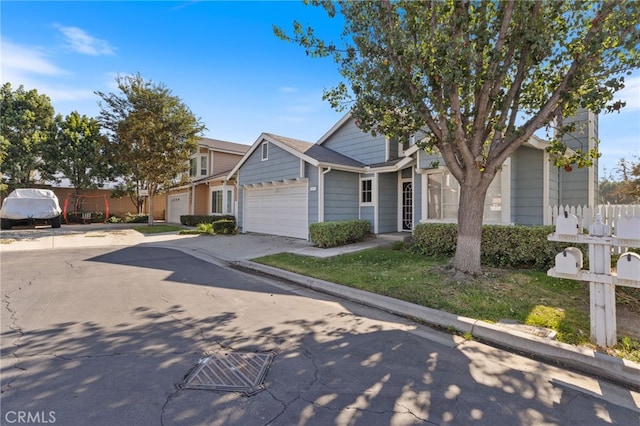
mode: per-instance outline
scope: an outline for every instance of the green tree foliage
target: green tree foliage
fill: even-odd
[[[16,90],[12,90],[11,83],[5,83],[0,91],[0,157],[3,181],[11,187],[27,187],[32,185],[42,166],[41,156],[43,147],[53,139],[54,121],[54,111],[49,98],[45,95],[38,94],[37,89],[26,91],[22,85]]]
[[[623,158],[619,159],[617,170],[621,176],[621,180],[614,179],[613,176],[605,176],[599,183],[600,203],[604,204],[608,203],[615,204],[636,204],[640,203],[640,157],[635,157],[635,161],[629,161]]]
[[[96,92],[102,99],[99,120],[109,134],[108,151],[117,164],[123,165],[123,172],[126,181],[140,183],[138,189],[147,189],[149,198],[149,225],[153,225],[153,197],[160,190],[172,184],[177,177],[188,171],[189,156],[197,147],[197,136],[206,128],[192,113],[189,108],[164,85],[144,81],[140,75],[118,76],[116,80],[120,94]]]
[[[563,117],[570,117],[581,107],[596,112],[619,109],[623,103],[612,103],[614,93],[624,86],[624,74],[640,66],[638,50],[640,2],[621,0],[587,1],[447,1],[382,0],[376,1],[339,2],[338,10],[331,1],[310,1],[314,6],[322,5],[331,18],[339,11],[345,22],[341,45],[320,39],[311,28],[294,21],[292,34],[276,27],[274,31],[280,38],[300,44],[310,56],[333,56],[346,82],[326,91],[324,97],[337,109],[349,109],[363,131],[383,134],[392,137],[405,137],[421,130],[428,132],[421,144],[440,152],[450,172],[460,184],[457,249],[452,265],[458,272],[475,274],[480,272],[480,250],[484,199],[489,185],[505,160],[542,127],[556,125],[558,136],[573,129],[563,126]],[[566,163],[588,164],[596,152],[579,152],[565,160],[562,143],[555,141],[551,148],[559,165]]]
[[[56,129],[55,138],[43,147],[42,156],[44,167],[43,177],[60,183],[61,177],[68,179],[78,195],[83,190],[100,187],[108,178],[110,169],[104,151],[106,145],[105,136],[101,135],[101,125],[96,119],[87,117],[75,111],[63,118],[60,114],[55,117]]]

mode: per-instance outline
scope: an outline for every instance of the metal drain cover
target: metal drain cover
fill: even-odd
[[[196,365],[179,386],[182,389],[216,390],[243,392],[248,396],[255,394],[264,389],[262,384],[274,356],[273,352],[258,353],[254,352],[242,352],[229,351],[214,354],[200,359]]]

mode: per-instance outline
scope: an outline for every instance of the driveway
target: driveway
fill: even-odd
[[[280,282],[245,274],[168,248],[140,245],[136,246],[7,252],[2,254],[2,424],[15,424],[20,415],[65,425],[297,425],[521,424],[637,424],[640,419],[640,396],[633,391],[471,341],[440,333],[384,312]],[[238,392],[187,389],[179,386],[204,357],[223,358],[240,354],[274,355],[260,388],[251,396]],[[242,366],[232,363],[226,373]]]

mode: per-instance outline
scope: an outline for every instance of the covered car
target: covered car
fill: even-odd
[[[45,189],[26,188],[24,189],[17,189],[11,192],[8,197],[3,200],[0,212],[1,229],[11,229],[12,225],[16,222],[28,221],[34,223],[38,220],[48,220],[54,229],[61,227],[61,215],[62,211],[59,205],[58,199],[53,191]]]

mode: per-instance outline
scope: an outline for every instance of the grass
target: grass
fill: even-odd
[[[422,256],[405,251],[377,248],[326,259],[282,253],[254,259],[256,262],[379,294],[459,315],[490,322],[510,319],[525,324],[549,328],[557,331],[557,340],[569,344],[590,346],[589,287],[585,283],[549,277],[545,273],[532,271],[487,269],[481,277],[463,282],[454,281],[445,269],[446,261]],[[621,338],[618,345],[609,351],[613,355],[640,362],[640,342],[626,336]],[[630,304],[640,312],[640,292],[635,289],[625,289],[624,302]]]
[[[170,232],[174,232],[184,230],[184,227],[176,226],[172,225],[158,224],[160,225],[148,226],[149,225],[136,227],[135,226],[134,230],[144,234],[152,234]]]

